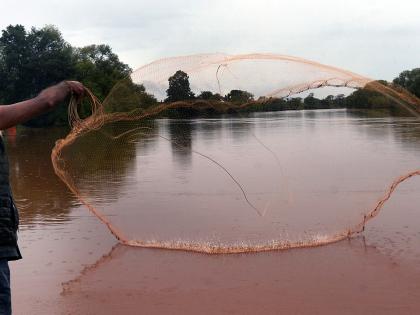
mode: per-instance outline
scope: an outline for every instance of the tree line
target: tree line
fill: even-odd
[[[120,86],[113,95],[113,99],[109,99],[108,110],[113,111],[125,111],[153,106],[159,103],[154,96],[146,93],[144,86],[135,84],[131,81],[130,76],[132,69],[126,64],[121,61],[108,45],[91,45],[83,47],[74,47],[65,41],[60,31],[55,26],[47,26],[28,30],[22,25],[9,25],[2,33],[0,40],[0,104],[9,104],[33,97],[43,88],[67,79],[78,80],[86,86],[100,99],[104,99],[118,82]],[[381,94],[367,89],[359,89],[347,96],[341,95],[334,96],[330,95],[322,99],[316,98],[312,92],[305,97],[296,97],[283,99],[277,98],[260,98],[256,100],[250,92],[237,89],[232,90],[224,96],[210,91],[201,91],[197,96],[191,91],[188,74],[180,70],[168,79],[169,85],[165,102],[188,101],[205,101],[217,104],[215,114],[228,108],[221,103],[228,103],[234,106],[255,101],[260,102],[240,109],[244,111],[265,111],[311,109],[344,108],[388,108],[392,106],[392,101]],[[380,81],[385,84],[393,84],[403,87],[420,98],[420,68],[404,71],[392,82]],[[54,110],[30,121],[25,125],[39,127],[53,125],[62,125],[67,123],[67,112],[66,103]],[[89,115],[88,105],[80,109],[82,115]],[[195,110],[199,114],[201,110]]]
[[[116,83],[122,80],[129,81],[130,88],[136,90],[143,98],[146,103],[155,102],[154,98],[145,93],[144,87],[134,85],[128,77],[132,71],[128,65],[120,61],[118,57],[108,45],[91,45],[83,47],[73,47],[65,41],[59,30],[53,26],[48,26],[38,29],[34,27],[27,31],[23,25],[9,25],[2,33],[0,40],[0,104],[10,104],[34,97],[43,89],[64,80],[76,80],[81,82],[87,87],[100,99],[104,99]],[[25,125],[37,127],[52,125],[61,125],[67,123],[67,111],[66,104],[63,104],[53,111],[31,120]],[[81,109],[83,115],[89,114],[86,106]]]
[[[228,102],[233,105],[238,105],[238,110],[247,112],[291,110],[344,108],[357,109],[395,109],[397,104],[393,100],[378,92],[368,88],[361,88],[346,96],[343,94],[333,95],[329,95],[322,99],[315,97],[314,93],[310,93],[305,97],[297,97],[299,96],[284,98],[268,97],[260,97],[256,100],[253,94],[247,91],[239,90],[232,90],[224,96],[210,91],[203,91],[196,95],[191,91],[188,74],[179,69],[174,75],[169,78],[169,87],[166,92],[167,94],[166,102],[187,101],[200,101],[200,100],[212,102]],[[394,87],[403,87],[416,96],[420,98],[420,68],[409,71],[404,71],[396,78],[391,82],[380,80],[380,84]],[[246,103],[250,105],[244,107],[239,106]],[[195,111],[197,115],[200,112]]]

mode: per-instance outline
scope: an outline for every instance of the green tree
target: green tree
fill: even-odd
[[[245,103],[253,100],[253,94],[250,93],[246,91],[238,90],[232,90],[225,96],[225,100],[230,102],[239,104],[241,103]]]
[[[8,26],[2,33],[0,40],[0,68],[3,73],[0,75],[2,87],[6,85],[7,89],[1,89],[5,95],[2,99],[7,102],[15,102],[34,95],[47,85],[59,82],[65,78],[74,74],[73,68],[74,62],[72,55],[72,48],[63,39],[60,32],[52,26],[47,26],[39,30],[32,28],[28,34],[22,25]]]
[[[146,93],[145,86],[133,83],[131,79],[128,77],[117,83],[107,97],[104,105],[107,112],[126,112],[134,110],[146,109],[158,103],[156,99],[153,95]]]
[[[304,105],[301,97],[291,97],[293,98],[288,98],[286,101],[285,110],[299,110],[304,109]]]
[[[373,109],[382,109],[389,108],[396,105],[392,99],[388,98],[383,94],[374,90],[372,90],[367,87],[359,89],[354,92],[345,98],[344,105],[348,108]]]
[[[315,108],[319,107],[319,99],[318,99],[314,97],[314,93],[309,93],[307,97],[304,98],[304,103],[305,109],[317,109]]]
[[[36,96],[43,88],[67,79],[73,79],[81,81],[86,86],[99,98],[103,100],[118,81],[125,80],[125,86],[130,88],[135,97],[130,105],[133,107],[146,106],[156,102],[154,98],[147,94],[142,86],[136,86],[129,77],[131,70],[128,65],[121,62],[108,45],[92,45],[81,48],[73,48],[64,40],[59,30],[53,26],[47,26],[40,29],[32,28],[29,32],[21,25],[9,26],[2,33],[0,40],[0,104],[13,103]],[[45,126],[53,124],[65,124],[67,120],[67,104],[62,104],[53,111],[38,117],[26,123],[30,126]],[[86,104],[80,109],[82,116],[90,113]],[[125,102],[130,98],[126,93]]]
[[[184,71],[178,70],[175,74],[168,79],[169,83],[169,87],[166,92],[167,92],[167,98],[164,100],[167,102],[172,102],[186,100],[194,98],[194,94],[190,88],[189,77]]]
[[[46,26],[40,29],[32,28],[28,33],[22,25],[15,26],[8,26],[2,33],[0,40],[0,100],[4,103],[14,103],[29,98],[34,97],[39,91],[48,86],[74,76],[74,60],[71,46],[64,40],[59,30],[52,26]],[[27,125],[34,126],[39,126],[52,124],[59,115],[65,110],[60,106],[55,110],[27,122]]]
[[[408,70],[401,72],[399,76],[393,80],[393,83],[397,84],[403,87],[418,97],[420,97],[420,68],[416,68],[410,71]]]
[[[0,38],[0,103],[12,103],[23,99],[27,95],[22,95],[28,82],[26,82],[24,74],[25,70],[24,68],[28,65],[30,52],[29,49],[29,44],[27,40],[27,34],[25,28],[21,25],[14,26],[9,26],[4,30],[2,31],[2,35]]]
[[[214,94],[210,91],[202,91],[197,97],[198,99],[209,100],[213,98]]]
[[[202,91],[197,97],[198,99],[207,100],[222,101],[223,99],[223,97],[218,93],[213,93],[210,91]]]
[[[109,45],[91,45],[74,49],[75,61],[75,78],[91,90],[93,94],[101,100],[105,99],[116,84],[120,82],[117,90],[113,92],[112,105],[108,101],[107,108],[108,111],[116,111],[121,112],[134,109],[140,106],[140,101],[137,94],[138,90],[129,77],[131,70],[129,66],[120,61],[118,56],[113,52]],[[79,110],[81,116],[84,117],[90,115],[90,105],[85,101]],[[122,100],[118,104],[117,96]]]
[[[344,94],[338,94],[334,99],[332,104],[337,107],[345,107],[345,102],[346,98]]]
[[[104,99],[108,94],[114,85],[119,81],[125,79],[130,75],[131,71],[130,67],[119,60],[119,58],[108,45],[91,45],[84,47],[75,49],[75,57],[76,61],[75,68],[76,73],[75,77],[87,87],[100,99]]]

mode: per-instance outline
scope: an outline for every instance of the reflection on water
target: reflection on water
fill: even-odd
[[[264,148],[256,143],[255,136],[264,141],[273,149],[286,149],[292,158],[302,155],[322,157],[317,151],[331,147],[330,152],[325,152],[324,156],[330,162],[316,165],[327,167],[316,173],[325,175],[335,169],[335,145],[341,148],[337,142],[334,133],[346,140],[363,143],[361,149],[367,149],[363,162],[374,164],[370,151],[381,151],[381,159],[397,161],[393,174],[416,166],[420,153],[420,124],[414,119],[405,117],[363,117],[365,114],[334,110],[330,111],[302,111],[275,113],[260,113],[242,118],[233,117],[221,119],[163,120],[147,123],[146,129],[114,142],[111,148],[104,134],[116,136],[130,129],[134,125],[127,123],[117,123],[109,125],[99,132],[92,132],[92,136],[79,138],[77,145],[78,151],[72,157],[72,162],[78,167],[73,179],[82,189],[88,191],[100,204],[115,203],[131,191],[144,174],[138,172],[150,168],[152,173],[146,171],[146,182],[150,184],[159,179],[163,172],[170,171],[177,175],[197,169],[194,163],[199,157],[194,156],[193,149],[215,155],[219,154],[222,161],[225,157],[219,153],[221,144],[262,151],[263,155],[255,155],[256,158],[270,159]],[[33,222],[65,220],[72,207],[78,206],[78,202],[55,175],[51,166],[50,153],[56,140],[65,136],[67,129],[38,130],[24,129],[16,137],[8,139],[8,151],[11,163],[11,179],[16,200],[21,210],[22,225],[26,226]],[[288,163],[283,164],[290,177],[299,177],[288,169]],[[156,158],[165,155],[169,145],[170,155],[168,160]],[[352,163],[352,152],[348,150],[346,162]],[[162,191],[169,187],[160,183]],[[169,138],[171,142],[159,137],[159,135]],[[307,139],[303,142],[296,134]],[[286,155],[282,151],[278,150],[278,155]],[[210,172],[219,172],[212,167]],[[150,185],[135,188],[150,188]],[[242,169],[242,173],[246,173],[250,170]],[[355,186],[350,190],[361,190]],[[353,143],[346,143],[350,148]],[[368,165],[367,169],[376,167]],[[162,165],[163,161],[170,165]],[[281,146],[284,141],[287,145]]]
[[[174,159],[174,161],[178,164],[180,168],[190,168],[192,161],[192,143],[196,125],[191,121],[180,122],[175,120],[168,120],[167,124],[171,142],[171,149]]]
[[[228,116],[218,119],[158,120],[146,129],[140,122],[113,123],[104,130],[94,131],[78,139],[63,151],[67,171],[78,188],[83,198],[106,215],[113,225],[131,240],[171,242],[175,240],[236,246],[243,243],[254,246],[282,240],[292,242],[319,239],[345,231],[362,221],[395,178],[419,167],[420,149],[400,135],[418,137],[419,124],[416,119],[400,117],[358,117],[343,110],[261,113],[243,117]]]
[[[137,126],[146,128],[122,136],[109,145],[109,135],[116,137],[132,128],[134,124],[116,123],[78,140],[77,149],[68,153],[74,181],[93,203],[136,237],[211,237],[237,238],[244,231],[249,239],[260,240],[262,234],[291,236],[291,229],[319,230],[330,224],[337,227],[344,226],[356,218],[379,197],[390,181],[400,174],[420,166],[420,122],[410,117],[369,117],[341,110],[305,111],[254,114],[243,118],[225,117],[220,119],[158,120]],[[339,292],[343,285],[350,296],[360,287],[372,296],[371,286],[387,294],[374,296],[375,301],[382,303],[400,298],[406,303],[407,314],[417,305],[411,298],[420,296],[415,284],[419,277],[418,263],[420,259],[419,202],[420,180],[416,178],[401,186],[376,220],[369,224],[365,233],[367,247],[340,244],[315,252],[290,252],[286,257],[281,253],[212,258],[181,253],[119,249],[111,253],[110,265],[87,279],[86,293],[96,292],[100,281],[113,270],[127,280],[127,298],[134,285],[143,283],[141,294],[153,298],[147,307],[155,308],[161,295],[153,295],[150,285],[174,303],[176,297],[187,298],[189,292],[175,276],[177,268],[184,268],[182,275],[188,277],[188,268],[207,270],[202,277],[197,272],[190,282],[191,289],[202,290],[196,299],[211,308],[206,296],[222,299],[221,295],[207,293],[218,291],[234,299],[235,295],[214,274],[218,272],[233,286],[246,283],[239,291],[251,301],[251,292],[270,292],[267,313],[279,306],[273,301],[279,290],[287,296],[287,287],[297,294],[302,287],[323,281],[311,272],[312,268],[325,270],[323,274],[333,285],[324,285],[322,295],[326,300],[330,291]],[[15,281],[18,305],[15,309],[40,314],[61,312],[44,311],[49,299],[59,306],[52,296],[61,290],[60,283],[75,278],[84,264],[93,264],[116,243],[104,228],[93,218],[55,175],[51,166],[50,153],[55,141],[68,131],[61,129],[39,130],[21,129],[16,138],[7,139],[11,168],[11,177],[14,193],[21,211],[22,228],[20,240],[25,260],[16,264]],[[221,170],[195,154],[194,150],[205,152],[221,161],[243,184],[252,201],[268,210],[266,216],[260,217],[247,206],[237,188]],[[173,276],[171,283],[182,291],[172,290],[158,270]],[[43,300],[32,290],[43,280]],[[393,295],[392,285],[401,278],[400,284],[401,294]],[[112,278],[102,286],[118,287],[118,278]],[[136,279],[129,276],[138,266],[144,267]],[[258,140],[276,153],[280,163],[260,144]],[[229,276],[221,271],[228,263],[234,275]],[[103,296],[99,294],[93,304],[101,308]],[[347,275],[344,279],[330,275],[330,270]],[[350,263],[343,265],[323,264],[331,260]],[[305,269],[308,281],[296,281]],[[295,301],[303,301],[312,291],[308,290]],[[266,274],[280,273],[268,280],[256,265]],[[228,309],[235,306],[227,300],[223,303]],[[262,288],[258,291],[251,289],[258,282]],[[154,286],[152,277],[162,277]],[[289,283],[282,289],[277,286],[280,282]],[[329,313],[318,304],[319,313]],[[368,303],[361,293],[356,298]],[[354,280],[354,287],[342,284]],[[284,308],[287,313],[300,308]],[[346,302],[344,293],[337,301]],[[160,267],[149,273],[151,265]],[[379,278],[392,280],[377,283]],[[121,297],[128,303],[137,304],[131,300]],[[288,273],[279,272],[281,265]],[[254,282],[246,280],[250,273]],[[371,275],[364,279],[363,273]],[[81,308],[90,306],[82,303]],[[261,306],[262,301],[253,304]]]
[[[56,140],[63,137],[68,131],[64,129],[50,129],[47,131],[25,129],[16,136],[9,136],[7,139],[7,147],[10,163],[10,177],[15,199],[21,213],[21,227],[24,228],[34,223],[46,222],[50,223],[66,221],[71,208],[77,205],[77,201],[55,174],[51,165],[51,159],[50,154]]]

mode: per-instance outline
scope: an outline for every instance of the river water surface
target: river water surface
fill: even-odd
[[[78,141],[64,152],[68,169],[85,199],[103,213],[131,240],[162,242],[168,244],[179,242],[218,246],[259,246],[273,242],[293,242],[311,239],[322,239],[356,225],[381,197],[395,178],[420,167],[420,121],[414,118],[355,113],[344,110],[320,110],[252,114],[252,116],[181,120],[161,119],[148,123],[147,133],[134,133],[118,141],[106,141],[104,134],[125,132],[128,126],[117,124],[105,128],[106,133],[92,133]],[[32,130],[22,128],[15,137],[6,135],[14,193],[21,212],[20,243],[24,260],[12,263],[13,298],[15,314],[212,314],[216,313],[239,314],[411,314],[420,312],[420,178],[412,178],[401,185],[377,218],[369,222],[364,232],[356,237],[323,247],[246,254],[212,255],[178,251],[135,248],[120,245],[108,231],[67,188],[53,172],[50,155],[54,142],[67,134],[65,129]]]

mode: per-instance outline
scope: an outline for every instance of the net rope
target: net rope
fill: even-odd
[[[414,170],[398,177],[390,184],[383,195],[371,208],[366,210],[359,222],[337,233],[326,235],[314,235],[306,239],[298,240],[279,239],[266,241],[259,244],[250,244],[242,242],[231,244],[197,241],[174,240],[132,239],[121,230],[89,200],[88,196],[81,191],[66,167],[66,160],[63,156],[63,151],[70,146],[78,139],[93,131],[99,131],[106,137],[113,140],[128,136],[146,134],[148,127],[136,127],[115,135],[107,134],[103,127],[114,122],[142,121],[154,117],[170,109],[223,107],[225,110],[231,108],[235,110],[252,106],[263,106],[270,97],[287,98],[295,94],[322,87],[345,87],[370,89],[387,97],[417,117],[420,117],[420,100],[402,88],[393,87],[341,69],[290,56],[261,54],[231,56],[215,54],[162,59],[139,69],[132,74],[132,82],[144,84],[147,91],[158,96],[167,87],[164,83],[168,76],[181,68],[191,77],[192,87],[205,87],[221,94],[226,90],[237,87],[238,83],[238,68],[241,63],[244,77],[256,66],[262,67],[263,76],[267,77],[263,83],[261,88],[254,88],[249,84],[243,84],[239,87],[251,91],[262,98],[235,105],[228,102],[215,102],[202,100],[180,101],[169,103],[160,103],[155,106],[124,112],[107,112],[106,105],[119,100],[112,97],[121,86],[117,84],[103,103],[99,101],[92,92],[86,89],[84,100],[72,97],[69,106],[69,121],[72,129],[65,138],[58,140],[51,154],[53,167],[57,175],[78,198],[109,230],[122,244],[131,246],[190,251],[212,254],[255,252],[296,248],[321,246],[348,238],[363,232],[367,223],[377,216],[400,184],[420,174],[420,169]],[[194,154],[211,162],[228,176],[241,192],[243,199],[260,216],[264,216],[265,209],[260,209],[250,201],[245,190],[238,179],[219,161],[198,150],[191,150]],[[302,68],[307,75],[309,82],[301,82],[292,78],[285,84],[282,77],[277,80],[268,69],[273,62],[276,68],[276,63],[280,63],[278,68],[288,69],[291,64]],[[89,102],[92,114],[83,120],[78,113],[82,101]],[[257,137],[253,135],[258,143],[271,153],[280,165],[275,153]],[[182,149],[183,144],[164,136],[158,136]],[[203,83],[203,76],[207,78],[207,82]],[[270,82],[267,87],[264,82]]]

